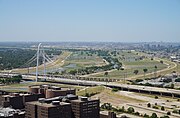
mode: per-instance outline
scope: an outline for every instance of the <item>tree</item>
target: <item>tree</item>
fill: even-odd
[[[171,90],[172,89],[174,88],[174,84],[172,83],[170,86]]]
[[[107,77],[109,73],[107,72],[105,72],[104,75],[105,76]],[[106,78],[106,85],[108,81],[108,78]]]
[[[161,106],[161,110],[164,111],[165,109],[165,107],[163,106]]]
[[[144,80],[145,78],[145,73],[149,70],[146,68],[143,69],[144,75]]]
[[[149,103],[148,102],[147,107],[151,107],[151,104]]]
[[[162,116],[159,118],[171,118],[168,116]]]
[[[123,105],[122,107],[122,111],[124,112],[125,111],[125,107]]]
[[[160,63],[163,64],[163,61],[161,59]]]
[[[105,76],[107,77],[108,76],[108,72],[105,72],[104,75]]]
[[[120,90],[118,88],[114,88],[113,87],[112,92],[116,92]]]
[[[77,73],[77,70],[71,70],[69,73],[69,74],[74,75]]]
[[[134,108],[132,107],[130,107],[126,110],[128,110],[128,113],[132,113],[135,112]]]
[[[178,78],[174,81],[176,82],[180,82],[180,78]]]
[[[105,103],[101,105],[102,110],[103,109],[110,110],[112,109],[112,105],[109,103]]]
[[[156,79],[157,68],[156,64],[154,67],[154,76]]]
[[[134,70],[134,74],[137,75],[139,71],[138,70]]]
[[[148,116],[145,112],[144,117],[145,118],[149,118],[149,114]]]
[[[169,111],[168,110],[167,115],[171,115],[171,112]]]
[[[151,117],[149,118],[158,118],[156,113],[152,113]]]

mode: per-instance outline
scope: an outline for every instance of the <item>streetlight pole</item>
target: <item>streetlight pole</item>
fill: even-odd
[[[180,62],[179,60],[177,63],[177,77],[179,77],[178,67]]]

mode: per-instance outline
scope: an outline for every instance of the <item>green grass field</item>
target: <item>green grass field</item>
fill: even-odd
[[[78,51],[77,52],[73,52],[66,60],[63,66],[63,67],[67,69],[67,71],[72,69],[76,69],[88,67],[93,66],[99,66],[106,65],[106,64],[103,59],[95,54],[90,55],[84,52]]]
[[[160,63],[160,61],[158,60],[152,60],[148,58],[139,59],[143,56],[137,54],[136,52],[120,51],[116,56],[112,56],[119,59],[119,61],[123,63],[123,67],[126,69],[122,70],[114,70],[108,73],[108,76],[111,78],[121,79],[125,77],[126,78],[130,77],[135,76],[134,71],[134,70],[138,70],[139,71],[137,75],[143,75],[144,73],[143,69],[145,68],[149,70],[145,73],[150,73],[161,70],[167,68],[167,65],[165,64]],[[95,74],[90,77],[104,77],[104,74],[102,73],[98,73],[100,74]],[[155,66],[157,66],[157,69],[155,69]],[[152,76],[154,76],[153,74]]]
[[[77,95],[81,96],[85,96],[86,93],[90,93],[89,94],[93,93],[97,93],[97,94],[102,92],[103,90],[104,92],[105,87],[103,86],[96,86],[94,87],[88,87],[83,89],[79,91],[77,91]]]
[[[130,77],[135,75],[134,72],[134,70],[138,70],[140,72],[136,75],[144,74],[143,69],[146,68],[148,69],[147,73],[149,73],[154,72],[155,68],[154,69],[155,64],[157,66],[157,70],[160,70],[166,68],[167,66],[156,61],[154,61],[146,59],[147,60],[144,60],[136,62],[128,62],[124,63],[125,67],[125,69],[123,70],[115,70],[108,73],[110,74],[108,74],[110,78],[124,78],[124,76],[126,77]],[[104,77],[104,75],[102,72],[101,74],[93,75],[91,76],[96,77]]]

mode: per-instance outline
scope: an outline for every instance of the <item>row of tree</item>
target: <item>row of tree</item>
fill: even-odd
[[[157,66],[155,64],[154,69],[154,76],[156,77],[157,70]],[[148,69],[146,68],[143,69],[144,75],[144,79],[145,77],[145,75],[148,71]],[[139,70],[134,70],[133,74],[134,73],[136,76],[139,72]]]
[[[119,70],[121,68],[122,64],[117,58],[112,58],[108,51],[98,50],[96,51],[92,51],[92,53],[96,53],[97,55],[101,57],[109,63],[109,64],[102,66],[95,66],[87,67],[79,69],[76,69],[69,71],[69,74],[73,75],[80,74],[82,75],[89,74],[101,71],[107,71],[113,69],[117,69]],[[91,51],[88,52],[91,53]]]
[[[36,50],[31,49],[27,49],[13,48],[0,48],[0,70],[9,69],[17,68],[21,67],[36,66],[36,62],[35,61],[29,65],[23,65],[28,61],[36,54]],[[58,55],[62,53],[60,50],[50,49],[45,50],[45,52],[52,57],[54,55]],[[40,62],[42,63],[42,58]]]
[[[14,76],[10,78],[0,78],[0,83],[5,84],[9,84],[20,83],[22,79],[22,76],[20,75],[16,75],[18,76]]]
[[[148,115],[145,113],[144,115],[138,112],[139,111],[134,111],[136,110],[132,107],[127,108],[129,109],[125,109],[125,108],[123,105],[122,108],[119,108],[115,107],[117,108],[113,107],[110,103],[105,103],[101,105],[101,109],[111,111],[113,111],[117,113],[125,113],[132,114],[138,116],[140,116],[146,118],[159,118],[156,113],[152,113],[152,115]],[[167,115],[160,117],[161,118],[169,118],[168,114],[169,115],[170,115],[168,111]]]

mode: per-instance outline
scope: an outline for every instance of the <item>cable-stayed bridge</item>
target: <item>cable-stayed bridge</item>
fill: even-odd
[[[31,59],[30,59],[20,67],[16,69],[3,71],[3,72],[14,73],[34,75],[36,75],[36,82],[38,78],[38,75],[42,75],[43,73],[44,77],[45,78],[46,78],[47,72],[54,72],[61,71],[64,69],[61,67],[63,64],[60,65],[60,63],[65,63],[63,59],[62,62],[61,61],[61,59],[55,58],[56,59],[51,59],[47,53],[46,53],[44,48],[43,47],[41,43],[40,43],[37,48],[37,51]],[[36,67],[33,67],[29,66],[33,63],[36,63]]]

